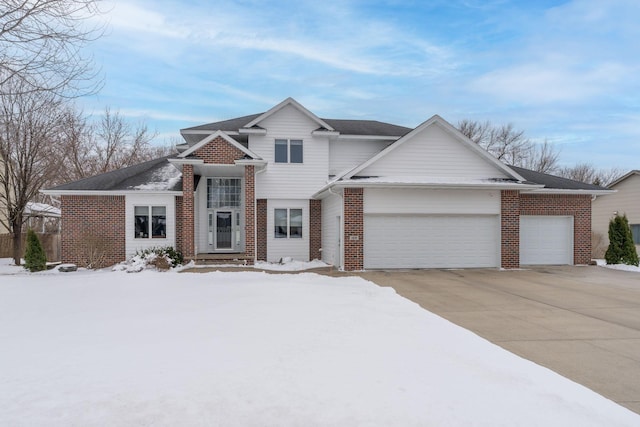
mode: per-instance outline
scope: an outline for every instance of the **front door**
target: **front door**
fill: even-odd
[[[238,227],[234,227],[234,210],[209,210],[208,215],[208,242],[210,250],[234,250],[234,229]]]
[[[232,249],[232,211],[216,211],[216,249]]]

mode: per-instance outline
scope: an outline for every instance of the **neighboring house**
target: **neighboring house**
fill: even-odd
[[[218,254],[234,254],[238,259],[277,261],[286,256],[303,261],[317,258],[346,270],[386,268],[444,268],[489,267],[516,268],[525,264],[587,264],[591,256],[591,200],[594,195],[609,193],[608,189],[504,165],[437,115],[413,129],[375,121],[321,119],[290,97],[266,112],[181,130],[186,143],[178,147],[180,154],[48,189],[45,193],[61,198],[63,262],[80,262],[82,242],[96,238],[104,244],[105,263],[116,263],[145,247],[174,245],[189,259]]]
[[[617,214],[626,215],[629,222],[636,248],[640,251],[640,170],[633,170],[612,183],[609,187],[612,190],[616,190],[616,192],[606,197],[597,197],[593,204],[593,214],[592,229],[596,240],[600,242],[600,251],[595,255],[603,256],[605,251],[609,244],[608,231],[609,222]]]

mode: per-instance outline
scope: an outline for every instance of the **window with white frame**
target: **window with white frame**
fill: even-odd
[[[166,238],[166,206],[134,206],[134,237],[139,239],[152,238]]]
[[[303,163],[303,141],[294,139],[275,139],[275,163]]]
[[[303,209],[274,209],[274,238],[302,238],[302,221]]]

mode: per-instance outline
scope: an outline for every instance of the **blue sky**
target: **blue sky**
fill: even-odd
[[[548,140],[560,149],[563,166],[585,161],[603,168],[640,169],[640,2],[636,0],[514,1],[449,0],[421,1],[306,1],[223,1],[113,0],[103,18],[108,21],[106,34],[89,47],[106,81],[99,95],[79,100],[85,112],[99,114],[107,105],[133,120],[142,119],[159,134],[157,141],[161,143],[178,136],[180,128],[261,112],[290,96],[321,117],[381,120],[413,128],[436,113],[455,125],[460,119],[489,120],[497,124],[512,123],[534,140]]]

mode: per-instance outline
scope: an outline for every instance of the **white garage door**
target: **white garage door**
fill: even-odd
[[[499,250],[499,219],[497,215],[371,215],[365,215],[364,232],[364,267],[370,269],[401,268],[448,268],[497,267]]]
[[[558,265],[573,264],[573,216],[520,216],[520,264],[525,265]]]

